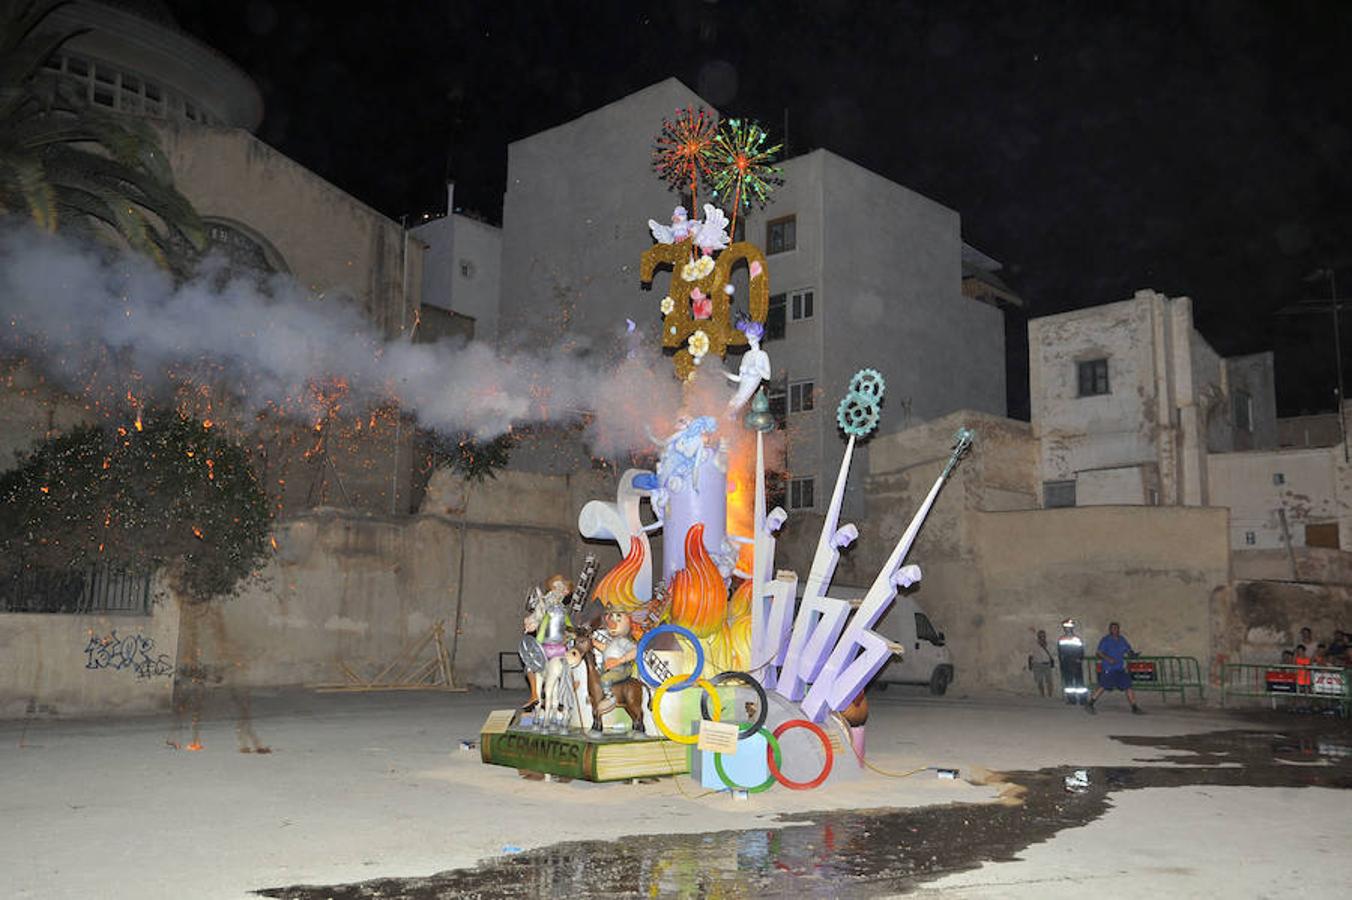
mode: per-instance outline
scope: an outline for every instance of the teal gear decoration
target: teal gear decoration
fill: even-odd
[[[880,372],[871,368],[860,369],[852,378],[849,387],[850,394],[860,394],[870,398],[876,403],[880,401],[885,391],[885,381]]]
[[[857,372],[851,379],[848,392],[839,405],[837,411],[837,422],[844,433],[852,437],[863,437],[873,431],[880,419],[880,403],[885,390],[885,382],[882,375],[876,369],[866,368]]]
[[[853,393],[843,398],[837,409],[837,421],[842,430],[848,435],[861,438],[872,431],[879,421],[880,411],[877,405],[861,394]]]

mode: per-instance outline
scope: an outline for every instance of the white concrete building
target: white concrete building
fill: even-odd
[[[1030,386],[1033,430],[1039,445],[1039,469],[1045,507],[1123,504],[1210,506],[1208,454],[1277,447],[1274,381],[1271,352],[1227,359],[1220,357],[1193,327],[1191,301],[1142,290],[1130,300],[1036,319],[1029,322]]]
[[[412,227],[411,234],[426,246],[418,340],[431,341],[444,336],[456,335],[496,344],[498,339],[498,316],[501,286],[502,229],[454,210],[454,184],[447,184],[447,214]]]
[[[774,365],[776,396],[786,415],[789,433],[787,506],[810,510],[826,504],[842,448],[834,411],[854,371],[866,366],[880,370],[888,383],[881,432],[890,433],[963,407],[996,414],[1005,413],[1004,320],[992,301],[964,295],[964,250],[958,213],[827,151],[818,150],[783,162],[784,183],[766,209],[745,217],[745,237],[767,252],[772,304],[766,348]],[[663,118],[679,108],[710,105],[673,78],[569,122],[508,146],[508,186],[504,206],[501,335],[562,329],[581,347],[615,333],[627,316],[655,332],[658,324],[654,294],[639,290],[639,257],[652,242],[645,222],[666,220],[679,200],[653,174],[648,150]],[[989,258],[968,251],[968,262],[979,258],[987,272],[999,267]]]

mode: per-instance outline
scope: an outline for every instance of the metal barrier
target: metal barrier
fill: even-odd
[[[1205,684],[1202,678],[1198,660],[1192,657],[1174,656],[1138,656],[1127,659],[1127,668],[1132,680],[1133,691],[1159,693],[1167,701],[1168,695],[1177,694],[1180,702],[1186,704],[1188,690],[1196,690],[1196,700],[1201,701],[1205,699]],[[1093,690],[1098,688],[1099,660],[1090,657],[1085,659],[1085,681]]]
[[[1221,676],[1222,706],[1231,697],[1246,697],[1267,699],[1275,710],[1279,701],[1294,701],[1311,706],[1321,704],[1336,705],[1344,719],[1352,713],[1352,670],[1340,667],[1284,665],[1278,664],[1223,664]]]
[[[149,615],[151,611],[151,578],[149,574],[124,571],[105,564],[98,564],[77,571],[30,568],[19,563],[11,577],[0,580],[0,611],[17,613],[112,614]]]

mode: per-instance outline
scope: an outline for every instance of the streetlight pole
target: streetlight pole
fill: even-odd
[[[1341,438],[1344,452],[1345,462],[1349,462],[1349,453],[1344,396],[1344,382],[1341,349],[1340,330],[1340,301],[1336,287],[1336,270],[1331,266],[1328,271],[1330,284],[1331,302],[1333,317],[1333,331],[1335,346],[1335,354],[1337,375],[1338,405]]]

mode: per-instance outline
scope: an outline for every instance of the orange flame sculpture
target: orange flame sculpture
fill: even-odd
[[[726,584],[703,544],[704,524],[695,524],[688,530],[685,540],[685,553],[686,567],[673,576],[670,588],[672,602],[669,618],[672,623],[686,627],[699,638],[707,638],[714,634],[724,622],[727,613],[728,597]]]
[[[594,596],[608,609],[631,613],[643,607],[643,602],[637,598],[634,589],[634,583],[644,561],[644,551],[642,541],[636,536],[632,536],[629,551],[625,558],[607,573],[598,584]]]
[[[751,661],[751,597],[752,581],[743,581],[733,593],[726,617],[713,637],[708,643],[709,661],[716,668],[725,671],[746,671]]]

